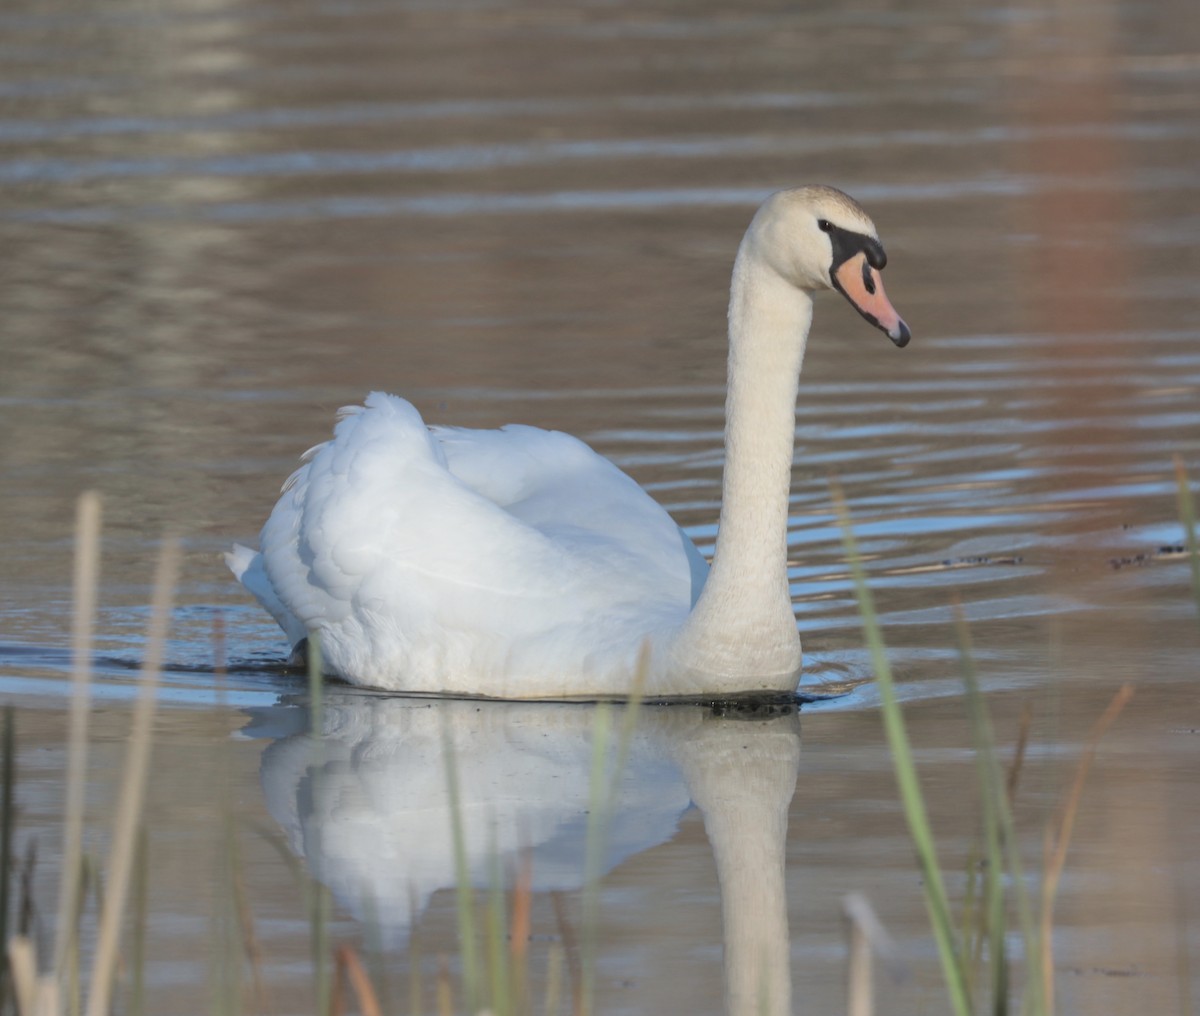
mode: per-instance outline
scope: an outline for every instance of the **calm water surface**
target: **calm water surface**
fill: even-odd
[[[150,792],[150,1011],[203,1011],[228,893],[220,865],[225,813],[246,820],[242,872],[263,955],[262,1012],[311,1012],[307,922],[293,874],[260,829],[273,830],[336,894],[335,936],[356,943],[377,923],[393,997],[406,999],[409,944],[417,940],[429,983],[439,954],[457,955],[440,730],[459,745],[472,878],[487,885],[490,850],[534,856],[534,979],[561,936],[554,900],[578,923],[592,709],[410,702],[335,688],[322,723],[326,796],[308,792],[312,753],[304,689],[280,668],[281,636],[225,573],[219,551],[253,538],[300,452],[327,437],[335,410],[376,387],[404,393],[433,421],[492,427],[515,420],[575,432],[630,472],[709,550],[719,507],[726,287],[733,254],[754,207],[771,189],[803,182],[832,182],[866,203],[889,249],[888,290],[916,337],[900,352],[833,296],[820,300],[799,397],[790,535],[794,602],[807,656],[802,689],[842,696],[781,717],[722,718],[696,708],[646,711],[620,782],[601,904],[597,987],[604,1012],[722,1012],[722,955],[734,981],[750,954],[789,964],[796,1012],[844,1011],[841,896],[863,890],[901,944],[910,977],[881,986],[891,1013],[942,1012],[944,999],[830,500],[830,476],[845,486],[904,695],[946,868],[963,872],[978,824],[971,743],[960,698],[950,605],[961,602],[1002,743],[1014,742],[1022,708],[1032,709],[1031,745],[1018,799],[1030,868],[1093,722],[1120,683],[1135,682],[1137,697],[1104,742],[1085,795],[1058,909],[1057,968],[1063,1012],[1187,1012],[1200,996],[1199,631],[1175,504],[1172,455],[1200,476],[1200,217],[1200,27],[1189,4],[836,6],[582,5],[219,2],[50,6],[17,0],[0,13],[0,344],[0,696],[19,707],[21,842],[37,841],[39,900],[52,913],[63,776],[72,507],[81,489],[103,491],[105,526],[89,841],[103,847],[140,659],[154,555],[164,529],[186,539]],[[219,620],[231,673],[214,678]]]

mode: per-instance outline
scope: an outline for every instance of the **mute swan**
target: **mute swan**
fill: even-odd
[[[486,431],[427,425],[403,398],[377,393],[342,411],[332,440],[306,453],[262,530],[258,552],[237,545],[225,558],[237,578],[277,620],[295,650],[311,632],[318,635],[326,670],[352,683],[393,691],[531,699],[626,696],[639,666],[645,669],[645,693],[655,697],[794,693],[802,652],[788,591],[786,531],[798,379],[812,315],[811,292],[833,288],[901,347],[911,334],[886,297],[880,276],[887,259],[872,221],[852,198],[828,186],[810,186],[774,193],[757,211],[738,249],[731,285],[723,495],[717,543],[711,569],[666,512],[626,475],[573,436],[517,425]]]

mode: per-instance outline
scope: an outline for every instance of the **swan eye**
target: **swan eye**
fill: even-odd
[[[818,226],[821,231],[828,233],[833,229],[832,225],[827,219],[818,219]]]

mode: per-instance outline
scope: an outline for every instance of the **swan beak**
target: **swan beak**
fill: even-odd
[[[835,271],[832,280],[836,289],[840,291],[866,320],[886,333],[898,348],[906,346],[911,338],[910,330],[891,304],[885,293],[880,272],[869,264],[865,252],[860,252],[844,261]]]

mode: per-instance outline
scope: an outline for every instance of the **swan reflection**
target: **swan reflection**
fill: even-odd
[[[402,945],[435,891],[455,886],[454,856],[444,743],[454,752],[470,882],[480,888],[489,886],[496,856],[507,871],[529,855],[535,892],[582,889],[596,709],[588,706],[384,698],[351,691],[331,691],[325,699],[320,740],[309,734],[307,708],[286,705],[259,712],[245,733],[276,738],[262,753],[261,778],[268,809],[312,872],[356,918],[374,921],[388,946]],[[701,706],[641,707],[623,768],[615,779],[603,870],[610,870],[632,855],[671,839],[690,804],[699,807],[715,857],[722,899],[727,1009],[730,1013],[784,1013],[790,1010],[789,946],[784,871],[787,811],[796,785],[800,743],[795,710],[738,710],[723,716]]]

